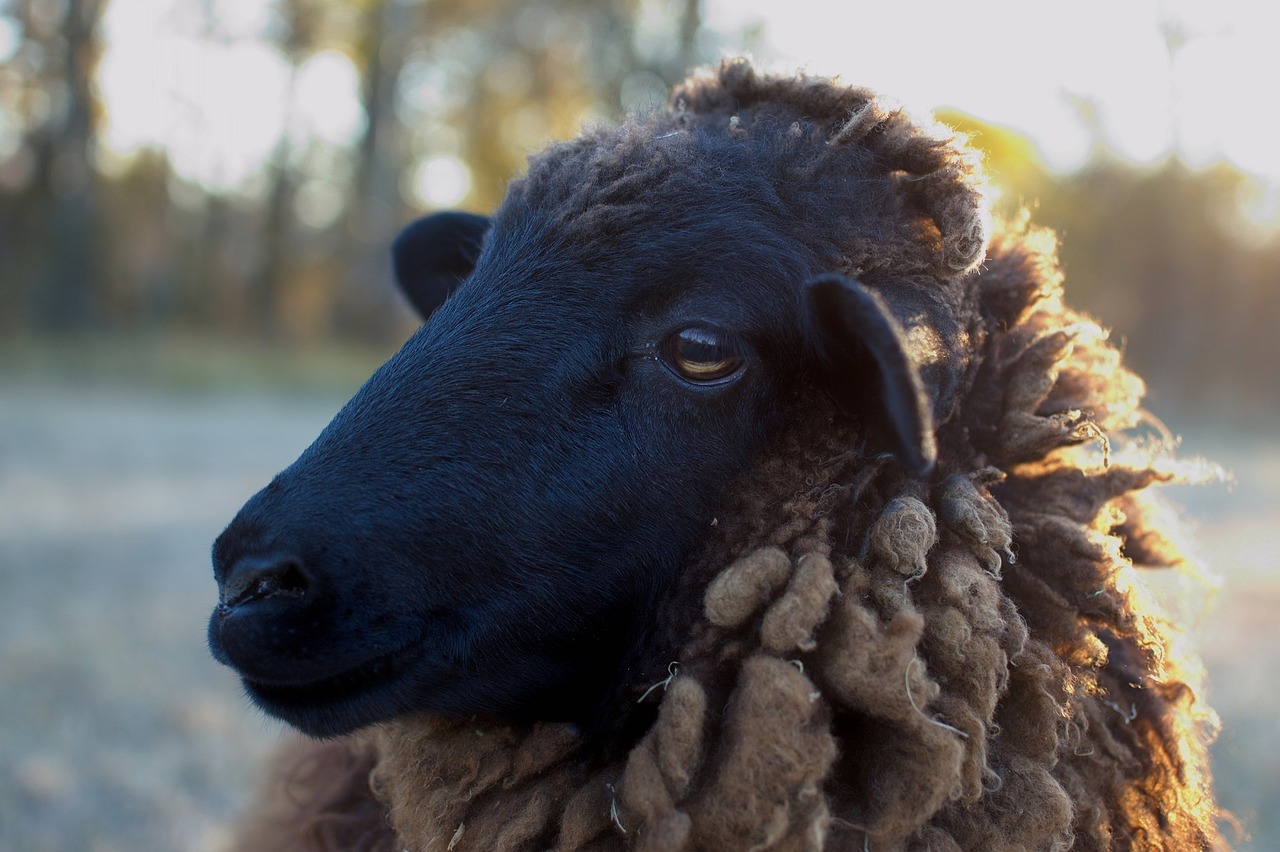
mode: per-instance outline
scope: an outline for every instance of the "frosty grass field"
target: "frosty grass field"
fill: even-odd
[[[217,850],[226,846],[228,827],[252,795],[254,774],[284,730],[249,707],[231,673],[208,658],[203,626],[216,594],[209,563],[209,544],[241,503],[308,444],[353,387],[283,393],[268,386],[176,390],[167,385],[0,377],[0,850]],[[1222,581],[1204,613],[1202,593],[1170,590],[1192,619],[1210,671],[1210,699],[1222,717],[1223,732],[1215,747],[1217,787],[1252,839],[1237,843],[1243,849],[1280,849],[1280,713],[1280,446],[1266,435],[1185,426],[1185,453],[1206,455],[1233,472],[1237,483],[1175,489],[1174,494],[1198,529],[1199,548]]]

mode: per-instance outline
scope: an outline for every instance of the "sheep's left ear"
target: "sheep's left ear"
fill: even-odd
[[[491,223],[487,217],[464,212],[450,211],[429,215],[416,220],[403,229],[392,245],[392,257],[395,276],[401,289],[423,319],[427,319],[472,272],[479,256],[484,236]]]
[[[930,406],[917,370],[908,353],[903,331],[878,295],[847,276],[831,273],[809,280],[804,286],[808,317],[808,335],[837,395],[856,409],[876,435],[885,442],[914,477],[928,475],[937,459]]]

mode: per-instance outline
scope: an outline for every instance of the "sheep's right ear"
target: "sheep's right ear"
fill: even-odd
[[[415,220],[403,229],[391,246],[394,272],[400,288],[425,321],[472,272],[478,259],[484,235],[490,225],[488,217],[462,212],[441,212]]]
[[[805,284],[808,318],[808,337],[830,378],[830,385],[841,399],[857,410],[877,438],[885,442],[913,476],[922,477],[930,472],[937,458],[930,405],[918,372],[908,352],[903,331],[879,296],[849,277],[832,273],[814,278]]]

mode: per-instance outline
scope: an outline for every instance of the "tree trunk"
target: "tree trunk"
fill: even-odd
[[[103,7],[102,0],[72,0],[68,3],[62,28],[65,50],[63,65],[68,94],[66,114],[59,132],[50,140],[49,155],[45,157],[47,186],[51,191],[48,258],[44,291],[39,297],[43,322],[55,330],[81,328],[102,317],[97,301],[101,283],[96,255],[94,152],[97,105],[93,90],[93,78],[99,56],[97,29]]]
[[[334,321],[339,332],[367,334],[388,331],[393,295],[388,248],[399,226],[403,206],[399,196],[400,138],[398,120],[394,113],[394,98],[400,72],[407,55],[411,11],[406,4],[392,0],[381,0],[369,9],[364,104],[367,117],[366,134],[361,141],[354,196],[348,211],[344,257],[344,285],[338,300],[338,314]]]

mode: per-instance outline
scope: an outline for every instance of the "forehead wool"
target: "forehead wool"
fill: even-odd
[[[597,240],[654,223],[679,222],[682,207],[715,207],[745,217],[757,216],[822,256],[827,269],[874,278],[879,273],[930,275],[940,287],[977,267],[985,252],[989,222],[978,156],[954,134],[936,125],[915,123],[900,111],[886,108],[866,90],[836,87],[821,79],[763,77],[742,61],[724,63],[714,75],[692,79],[674,92],[669,110],[655,116],[628,119],[618,126],[599,127],[531,158],[528,176],[513,182],[497,220],[534,214],[566,241]]]

